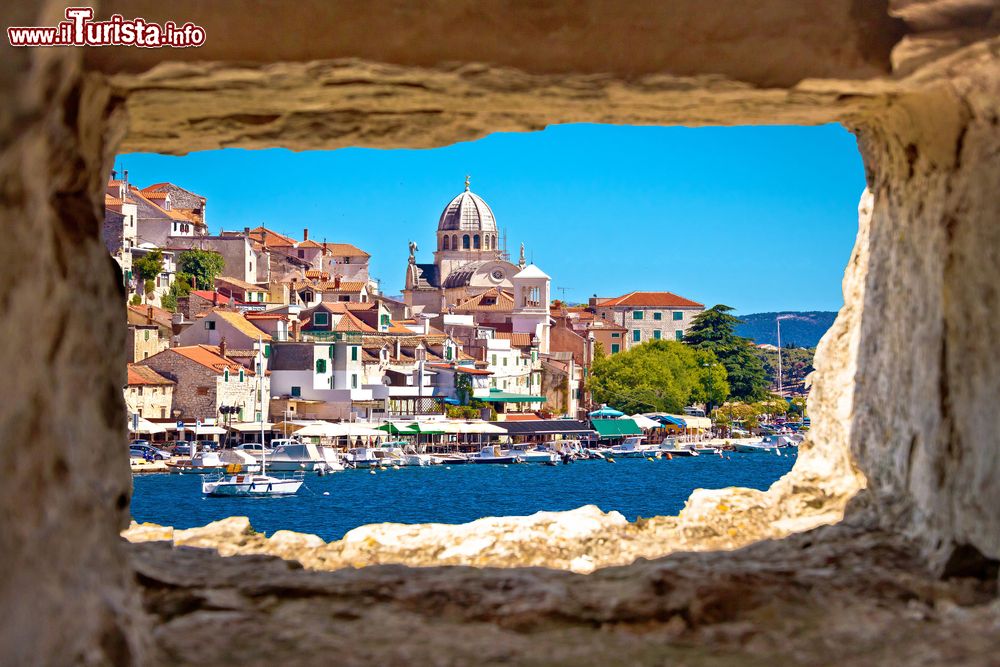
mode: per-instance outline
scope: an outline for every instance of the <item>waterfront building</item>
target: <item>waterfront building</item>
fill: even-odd
[[[416,257],[417,243],[410,241],[410,254],[405,277],[404,300],[415,313],[422,312],[443,313],[472,297],[497,288],[514,293],[512,278],[525,267],[523,252],[519,265],[511,264],[500,244],[500,237],[495,217],[491,208],[483,199],[471,191],[467,177],[464,190],[447,204],[439,217],[433,263],[418,263]]]
[[[260,320],[249,320],[242,313],[232,310],[217,308],[201,314],[176,337],[177,343],[182,346],[203,345],[219,346],[224,340],[231,349],[251,349],[260,339],[266,343],[272,340],[271,334],[254,324]],[[287,337],[287,330],[278,326],[278,337]]]
[[[150,367],[129,363],[127,367],[127,383],[124,389],[124,398],[129,414],[138,414],[139,417],[149,419],[169,419],[172,415],[172,405],[175,382],[161,375]]]
[[[257,349],[256,341],[249,351],[252,360],[243,365],[229,354],[225,346],[199,345],[172,347],[137,363],[152,369],[175,384],[173,403],[174,416],[189,422],[196,420],[219,419],[221,406],[237,407],[233,421],[267,421],[270,391],[270,382],[263,364],[263,351]]]
[[[704,305],[669,292],[636,291],[622,296],[611,298],[591,297],[590,306],[595,315],[594,321],[608,322],[622,327],[626,330],[621,351],[627,350],[642,343],[654,340],[681,340],[694,317],[704,310]],[[613,348],[607,352],[614,352]]]
[[[239,310],[244,311],[252,310],[263,311],[270,299],[270,292],[268,287],[247,282],[237,278],[226,276],[220,276],[215,279],[215,288],[222,295],[233,299],[235,307]]]

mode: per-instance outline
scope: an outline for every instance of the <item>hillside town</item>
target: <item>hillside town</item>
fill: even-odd
[[[132,184],[126,171],[108,181],[104,232],[108,250],[121,268],[127,300],[128,368],[125,395],[134,430],[182,428],[192,424],[259,424],[276,418],[345,421],[415,418],[444,412],[476,404],[484,419],[515,420],[524,415],[583,419],[592,407],[584,382],[597,354],[615,354],[651,340],[679,340],[704,305],[665,291],[637,291],[613,297],[592,296],[587,305],[567,306],[551,299],[551,279],[541,267],[526,262],[523,242],[516,259],[510,258],[491,206],[470,190],[470,183],[444,206],[437,223],[431,262],[424,262],[417,241],[409,241],[409,256],[400,263],[405,276],[402,296],[385,295],[369,271],[370,254],[343,239],[317,241],[305,228],[298,239],[263,226],[209,233],[206,198],[167,181],[140,188]]]

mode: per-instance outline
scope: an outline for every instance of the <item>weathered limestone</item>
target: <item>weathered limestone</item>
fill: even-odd
[[[998,62],[1000,13],[990,0],[823,0],[748,0],[720,8],[695,0],[666,3],[473,3],[443,0],[415,9],[400,3],[297,3],[295,9],[255,5],[263,16],[220,2],[114,2],[97,11],[202,22],[208,29],[208,46],[197,50],[92,49],[30,50],[0,48],[0,217],[6,233],[0,248],[0,364],[6,373],[0,409],[0,512],[0,605],[12,620],[0,625],[0,647],[13,663],[270,662],[283,646],[346,662],[564,662],[813,663],[988,663],[996,653],[996,610],[982,601],[997,592],[987,584],[935,583],[928,574],[964,574],[995,581],[1000,548],[999,432],[1000,358],[993,349],[1000,330]],[[735,489],[695,493],[683,515],[629,526],[603,516],[573,540],[558,531],[560,519],[516,531],[535,542],[473,536],[465,529],[366,527],[363,541],[322,545],[309,537],[284,534],[265,541],[242,524],[169,533],[176,542],[301,557],[308,568],[383,562],[431,563],[432,556],[506,565],[528,562],[585,570],[682,549],[724,549],[837,520],[852,493],[864,486],[839,525],[732,554],[688,554],[587,575],[535,570],[373,569],[293,573],[294,582],[267,583],[290,566],[259,559],[220,559],[210,551],[131,544],[150,619],[140,614],[116,531],[123,528],[130,489],[122,444],[123,328],[109,260],[98,239],[100,195],[115,150],[182,151],[220,147],[438,146],[503,130],[531,130],[572,121],[669,124],[842,122],[858,134],[871,192],[845,284],[845,309],[820,348],[812,405],[816,433],[792,473],[766,493]],[[7,25],[54,24],[62,7],[17,3],[5,8]],[[235,644],[217,641],[234,632],[259,639]],[[158,625],[152,649],[141,626],[149,620]],[[456,538],[443,553],[438,537]]]

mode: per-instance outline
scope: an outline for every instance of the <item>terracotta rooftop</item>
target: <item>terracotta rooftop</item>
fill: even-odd
[[[505,339],[510,341],[512,346],[517,347],[531,347],[532,334],[526,333],[495,332],[495,337],[499,339]]]
[[[313,240],[304,240],[306,241],[299,242],[296,247],[299,248],[312,248],[319,249],[323,247],[318,243]]]
[[[169,348],[163,352],[174,352],[192,361],[210,369],[220,374],[227,368],[231,371],[244,370],[246,375],[253,376],[254,372],[231,360],[220,355],[218,346],[202,345]]]
[[[174,385],[174,382],[158,374],[151,368],[131,363],[127,365],[127,386],[151,385],[156,386],[165,386]]]
[[[468,311],[496,311],[503,312],[512,311],[514,307],[514,298],[512,294],[498,288],[494,287],[478,295],[469,298],[455,306],[455,312]]]
[[[692,301],[669,292],[655,292],[635,291],[625,295],[600,302],[596,306],[601,307],[691,307],[704,308],[703,304]]]
[[[255,326],[240,313],[233,311],[215,309],[213,313],[236,329],[236,330],[252,339],[260,338],[264,340],[271,340],[271,335],[267,333]]]
[[[351,244],[343,243],[325,243],[324,246],[326,253],[337,257],[370,257],[370,254],[362,250]]]
[[[349,311],[345,310],[340,320],[334,328],[334,331],[343,332],[352,332],[373,333],[377,331]]]
[[[230,302],[230,298],[210,290],[193,290],[188,294],[198,296],[214,303],[216,298],[218,304],[226,305]]]
[[[144,304],[127,306],[127,319],[129,324],[149,324],[149,318],[152,317],[152,323],[167,328],[172,328],[172,313],[164,309],[154,306]]]
[[[232,277],[220,276],[216,278],[216,282],[222,282],[237,287],[244,290],[255,291],[267,291],[267,287],[254,284]]]
[[[261,226],[249,231],[249,237],[267,247],[294,247],[297,242],[291,238]]]

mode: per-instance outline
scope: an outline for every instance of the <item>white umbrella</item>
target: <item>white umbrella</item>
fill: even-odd
[[[640,414],[636,414],[628,418],[633,420],[639,428],[644,429],[661,428],[663,424]]]

